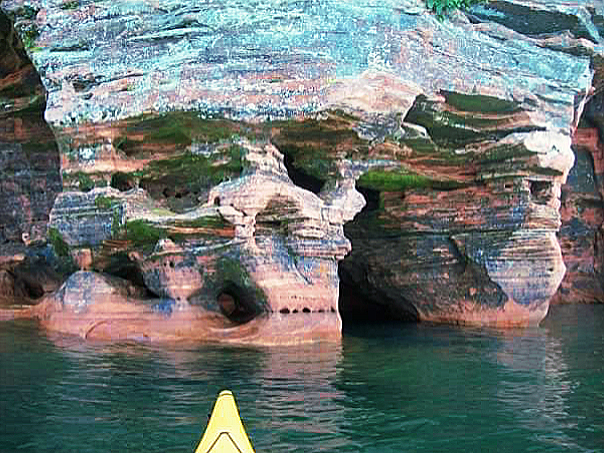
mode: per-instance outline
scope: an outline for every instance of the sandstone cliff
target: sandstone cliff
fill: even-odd
[[[601,193],[598,182],[585,184],[584,179],[600,180],[598,157],[583,151],[579,123],[587,101],[603,88],[603,6],[597,1],[493,1],[438,21],[420,0],[351,3],[338,1],[289,5],[269,1],[254,5],[175,1],[163,6],[143,1],[108,3],[95,1],[5,0],[1,6],[12,19],[48,95],[44,114],[58,145],[63,190],[52,204],[47,233],[56,253],[80,268],[125,278],[147,292],[118,294],[119,317],[112,308],[78,311],[60,300],[73,282],[46,299],[37,312],[51,328],[68,329],[74,316],[100,336],[194,337],[186,320],[205,319],[209,324],[196,324],[197,338],[268,343],[296,342],[339,337],[342,314],[365,317],[379,313],[393,318],[502,325],[539,323],[570,266],[560,298],[580,298],[568,288],[590,287],[591,300],[601,300]],[[6,231],[21,221],[11,218],[2,223]],[[586,109],[598,118],[596,100]],[[13,218],[28,211],[19,205]]]

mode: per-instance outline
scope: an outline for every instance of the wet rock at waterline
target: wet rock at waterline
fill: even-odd
[[[224,327],[243,342],[277,343],[339,338],[342,315],[365,317],[379,311],[391,318],[509,326],[539,323],[567,270],[557,234],[568,216],[560,216],[561,194],[576,159],[570,144],[587,101],[603,81],[602,8],[596,1],[573,6],[564,2],[494,1],[438,21],[420,0],[351,5],[339,1],[299,6],[283,15],[283,5],[268,2],[249,8],[175,1],[164,7],[136,1],[127,3],[23,1],[5,0],[1,6],[10,16],[49,95],[45,115],[59,146],[63,188],[49,216],[48,240],[65,265],[123,278],[146,291],[141,300],[157,300],[159,312],[135,302],[127,325],[141,313],[135,336],[153,338],[143,319],[179,319],[185,327],[198,318],[209,324],[196,338],[223,340]],[[100,337],[119,330],[118,316],[103,328],[90,330]],[[597,255],[596,241],[584,248],[583,261]],[[173,327],[185,338],[193,329]]]

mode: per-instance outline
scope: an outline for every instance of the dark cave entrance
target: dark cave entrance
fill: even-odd
[[[290,178],[295,185],[312,192],[318,195],[326,181],[311,175],[296,167],[290,154],[284,152],[284,164]]]
[[[261,313],[261,310],[253,303],[254,299],[252,295],[247,291],[235,283],[227,281],[216,297],[219,308],[222,314],[231,321],[237,324],[243,324],[249,322]]]
[[[339,298],[338,305],[344,328],[368,324],[401,323],[417,323],[419,318],[412,306],[404,303],[404,296],[400,295],[396,300],[382,288],[375,286],[368,263],[360,251],[370,249],[371,245],[366,242],[380,236],[379,231],[371,229],[380,208],[380,192],[375,190],[357,186],[356,189],[362,194],[366,201],[366,205],[353,220],[344,226],[345,235],[352,243],[352,252],[340,262],[338,267],[339,287]]]

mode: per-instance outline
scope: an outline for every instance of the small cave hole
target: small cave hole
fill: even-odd
[[[298,312],[297,308],[296,310],[295,308],[292,312],[292,313],[297,314]]]
[[[321,191],[325,181],[307,173],[300,169],[295,167],[292,157],[289,154],[285,153],[284,160],[284,164],[287,170],[289,176],[293,183],[298,186],[317,194]]]
[[[544,205],[551,201],[553,197],[553,192],[552,188],[553,184],[551,181],[529,181],[530,186],[529,187],[532,200],[537,204],[541,204]]]
[[[290,310],[286,307],[281,309],[280,308],[279,313],[284,314],[289,314],[290,312]]]
[[[325,310],[321,308],[321,309],[318,310],[319,313],[324,313],[325,311]]]
[[[170,267],[173,268],[175,267],[175,265],[174,261],[170,261],[169,264]]]
[[[250,301],[252,300],[247,292],[235,284],[227,284],[218,294],[216,299],[220,310],[224,316],[233,322],[238,324],[242,324],[250,321],[260,313],[260,310]]]
[[[110,186],[123,192],[131,189],[135,187],[135,182],[134,177],[129,174],[121,172],[117,172],[112,174],[110,182]]]
[[[216,206],[220,206],[220,197],[215,197],[213,201],[213,204]]]
[[[311,313],[311,311],[308,307],[304,307],[302,311],[304,313]]]

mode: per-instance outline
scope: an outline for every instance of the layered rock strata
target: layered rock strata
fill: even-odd
[[[61,189],[59,166],[59,152],[51,130],[44,120],[46,102],[45,98],[46,92],[36,70],[27,56],[21,41],[13,28],[13,23],[5,13],[0,10],[0,207],[0,244],[11,243],[28,243],[45,238],[48,216],[56,195]]]
[[[62,192],[52,212],[50,224],[71,248],[72,254],[76,249],[93,248],[93,269],[107,271],[116,252],[111,247],[121,248],[125,260],[135,263],[150,294],[110,289],[112,279],[88,272],[74,274],[56,294],[49,297],[32,311],[51,329],[98,338],[136,338],[152,340],[194,339],[271,344],[285,344],[339,338],[341,330],[338,302],[337,262],[350,251],[350,244],[343,234],[343,223],[350,220],[365,204],[352,186],[326,201],[311,192],[294,185],[288,177],[281,154],[271,143],[240,142],[244,172],[237,180],[223,182],[211,190],[207,203],[181,214],[158,208],[141,188],[123,192],[110,188],[98,188],[86,193]],[[72,206],[80,206],[75,216]]]
[[[562,223],[558,237],[567,271],[558,291],[551,303],[585,303],[604,302],[604,277],[602,267],[604,263],[603,248],[604,196],[602,156],[604,151],[597,128],[591,127],[577,128],[573,141],[573,150],[575,154],[575,165],[570,172],[566,184],[562,186],[561,201],[561,217]]]
[[[533,324],[542,320],[566,270],[556,235],[560,227],[560,193],[575,159],[570,143],[587,100],[603,81],[602,10],[600,3],[494,1],[440,21],[429,14],[422,0],[357,4],[338,1],[284,8],[270,1],[256,6],[173,2],[167,7],[142,1],[123,3],[4,0],[2,7],[10,13],[49,94],[45,115],[59,144],[64,192],[57,199],[49,219],[54,247],[81,267],[124,277],[150,292],[120,297],[119,304],[153,296],[155,304],[135,304],[132,314],[103,321],[103,302],[78,314],[98,326],[84,336],[125,332],[141,312],[164,317],[165,330],[136,322],[135,337],[150,338],[196,338],[276,344],[339,337],[338,260],[342,260],[339,273],[344,293],[339,309],[364,317],[381,309],[391,317],[504,326]],[[60,313],[75,313],[58,292],[42,306],[47,325],[63,330]],[[191,324],[208,313],[222,324]]]

